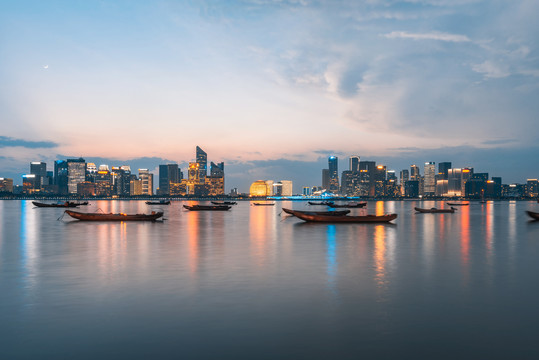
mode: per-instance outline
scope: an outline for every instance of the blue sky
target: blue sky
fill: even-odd
[[[471,166],[503,177],[506,182],[524,182],[527,177],[539,177],[538,149],[539,79],[538,26],[539,1],[424,0],[394,1],[250,1],[3,1],[0,20],[0,177],[27,172],[30,161],[42,160],[50,163],[62,154],[127,162],[136,158],[163,159],[184,163],[193,159],[195,145],[201,145],[213,161],[226,161],[228,187],[241,186],[262,176],[293,179],[297,186],[320,184],[310,174],[319,174],[328,148],[342,159],[355,154],[365,159],[376,160],[397,171],[414,163],[453,161],[455,166]]]

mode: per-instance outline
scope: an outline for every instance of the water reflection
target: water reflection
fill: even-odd
[[[337,295],[336,285],[337,271],[337,264],[336,241],[336,225],[328,225],[326,232],[326,260],[327,266],[328,286],[331,292],[335,295]]]
[[[29,201],[21,201],[21,216],[20,239],[20,246],[22,278],[25,299],[24,303],[26,307],[33,306],[34,302],[33,300],[35,288],[38,280],[38,245],[38,213],[29,205]]]
[[[376,225],[374,231],[374,253],[375,275],[375,281],[379,290],[385,289],[386,281],[386,251],[385,232],[386,230],[384,225]]]

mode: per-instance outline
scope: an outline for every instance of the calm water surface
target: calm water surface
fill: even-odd
[[[300,209],[309,208],[304,202],[281,202],[272,207],[255,207],[244,201],[227,212],[187,212],[180,206],[188,202],[174,202],[169,206],[148,206],[142,201],[95,201],[83,210],[132,213],[164,208],[166,221],[162,223],[87,223],[69,220],[57,221],[64,209],[34,208],[30,201],[0,201],[0,359],[137,359],[160,358],[204,359],[406,359],[538,359],[539,351],[539,222],[529,222],[524,210],[539,211],[539,204],[531,202],[492,202],[461,207],[455,214],[415,214],[412,207],[443,207],[443,202],[368,202],[368,213],[398,212],[399,216],[392,224],[308,224],[281,214],[281,207]],[[366,210],[354,209],[355,214]]]

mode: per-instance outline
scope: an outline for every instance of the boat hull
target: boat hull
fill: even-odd
[[[535,220],[539,220],[539,213],[530,211],[526,211],[526,212],[531,218]]]
[[[313,215],[337,216],[343,216],[351,212],[349,211],[351,210],[329,211],[303,211],[293,210],[285,208],[281,209],[286,213],[291,215],[296,216],[297,213]]]
[[[228,210],[232,207],[228,205],[193,205],[191,206],[187,205],[183,205],[184,208],[189,210],[192,211],[226,211]]]
[[[87,205],[87,202],[86,204],[82,203],[71,203],[67,202],[62,204],[53,204],[41,203],[36,201],[32,201],[32,204],[37,207],[45,207],[64,208],[68,208],[77,207],[81,205]]]
[[[389,222],[397,218],[397,214],[391,214],[378,216],[376,215],[350,216],[345,215],[341,216],[315,215],[302,213],[297,212],[295,216],[302,220],[309,222],[337,223],[384,223]]]
[[[170,201],[162,202],[156,202],[146,201],[145,203],[148,205],[170,205]]]
[[[327,204],[329,207],[334,208],[362,208],[366,206],[367,204],[365,201],[364,203],[350,204],[338,205],[340,204]]]
[[[65,210],[65,213],[74,218],[83,221],[154,221],[163,216],[163,212],[154,212],[151,214],[115,214],[111,213],[107,214],[97,213],[83,213],[69,210]]]
[[[469,203],[447,203],[447,205],[452,206],[469,206]]]
[[[414,208],[417,212],[422,213],[454,213],[455,211],[455,209],[434,209],[436,208],[430,209],[425,209],[416,207]]]

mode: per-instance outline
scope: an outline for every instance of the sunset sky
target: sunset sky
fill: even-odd
[[[398,171],[414,163],[452,161],[455,167],[471,166],[480,171],[503,177],[504,182],[525,182],[526,178],[539,177],[539,2],[535,0],[502,0],[314,1],[308,0],[180,1],[3,1],[0,17],[0,176],[12,177],[20,184],[20,174],[29,171],[29,161],[46,161],[51,168],[55,159],[80,156],[113,165],[140,164],[153,169],[160,163],[173,161],[182,164],[193,159],[196,144],[204,148],[211,161],[225,161],[227,188],[244,187],[258,178],[293,179],[296,187],[321,184],[320,170],[331,153],[341,158],[341,170],[346,170],[346,156],[355,155],[382,163]]]

